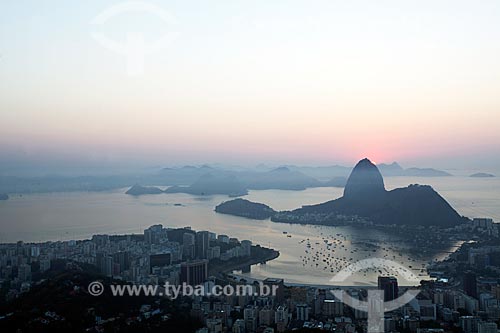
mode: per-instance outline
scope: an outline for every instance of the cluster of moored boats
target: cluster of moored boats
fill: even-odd
[[[334,274],[344,269],[349,269],[349,266],[359,260],[370,258],[384,258],[392,261],[410,269],[415,275],[426,276],[425,263],[420,263],[415,259],[403,254],[387,242],[377,240],[354,242],[341,233],[331,234],[320,232],[320,237],[316,238],[307,238],[301,239],[298,243],[304,246],[304,254],[299,256],[303,267],[309,269],[311,268],[316,269]],[[396,265],[386,267],[381,267],[365,269],[359,273],[366,277],[372,274],[387,275],[393,275],[398,273],[402,269]],[[282,232],[287,238],[292,238],[291,234],[287,232]]]

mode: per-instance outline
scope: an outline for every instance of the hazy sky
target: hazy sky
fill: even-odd
[[[252,163],[349,164],[366,155],[377,162],[397,160],[407,164],[452,167],[453,163],[499,165],[500,148],[500,1],[459,1],[455,0],[381,1],[364,0],[264,1],[149,1],[139,4],[146,8],[157,7],[157,12],[134,10],[118,13],[115,1],[24,1],[0,2],[0,159],[10,166],[24,160],[34,163],[113,163],[128,161],[145,165],[213,162]],[[127,41],[143,41],[147,46],[166,35],[168,40],[163,46],[145,55],[142,72],[132,74],[126,58],[96,41],[96,33],[125,46]],[[103,18],[106,8],[116,15],[92,24]]]

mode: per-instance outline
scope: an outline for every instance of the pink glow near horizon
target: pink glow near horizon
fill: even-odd
[[[12,3],[0,12],[0,36],[3,42],[0,63],[0,158],[8,155],[78,157],[91,160],[136,158],[151,161],[217,161],[329,163],[350,163],[367,156],[378,162],[443,160],[475,156],[495,156],[500,154],[500,65],[500,28],[498,21],[500,6],[496,0],[473,4],[467,1],[421,1],[417,3],[393,2],[385,7],[366,0],[352,2],[319,1],[313,7],[308,1],[296,1],[285,7],[272,2],[250,5],[243,1],[232,1],[216,8],[202,2],[196,16],[190,6],[179,2],[160,6],[177,16],[179,36],[169,47],[147,57],[143,76],[130,77],[123,71],[125,60],[97,43],[91,38],[89,21],[104,9],[101,1],[89,1],[77,6],[63,3],[53,14],[33,0],[31,7]],[[153,39],[161,31],[163,22],[154,23],[147,17],[134,17],[135,27]],[[129,20],[125,18],[97,28],[117,39],[132,28]],[[44,10],[45,15],[33,17],[37,10]],[[491,163],[500,164],[496,156]]]

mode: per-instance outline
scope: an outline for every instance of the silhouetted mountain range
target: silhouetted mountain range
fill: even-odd
[[[255,168],[243,168],[202,165],[203,166],[186,166],[171,168],[164,168],[154,172],[125,175],[68,177],[52,176],[25,178],[27,177],[0,176],[0,193],[32,193],[70,191],[100,191],[128,187],[134,184],[140,184],[144,186],[178,186],[183,188],[175,188],[169,191],[192,193],[218,193],[225,194],[238,193],[243,194],[250,189],[262,190],[269,189],[296,190],[303,190],[307,188],[328,186],[343,187],[349,174],[350,168],[341,166],[309,167],[288,165],[275,168],[271,168],[262,165]],[[450,174],[434,169],[402,168],[396,163],[388,165],[381,164],[382,173],[386,176],[445,176]],[[206,182],[203,178],[207,175],[211,175],[216,178]],[[243,191],[238,190],[238,183],[244,187]],[[221,180],[223,184],[216,184],[216,180]]]

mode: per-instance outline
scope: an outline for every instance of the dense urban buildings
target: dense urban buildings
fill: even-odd
[[[108,281],[122,281],[137,285],[160,285],[164,284],[212,287],[217,284],[249,287],[251,292],[244,295],[189,295],[189,310],[186,314],[201,326],[197,333],[245,332],[285,332],[298,328],[347,333],[367,332],[367,314],[364,310],[351,308],[331,293],[337,287],[287,286],[285,278],[266,278],[261,284],[275,291],[270,295],[260,295],[258,281],[248,281],[231,273],[231,267],[252,258],[255,264],[263,259],[255,255],[261,248],[246,240],[241,241],[226,235],[217,235],[207,231],[194,231],[189,228],[173,229],[155,225],[146,229],[143,235],[125,235],[121,236],[95,235],[91,240],[4,244],[0,244],[0,277],[2,284],[2,303],[29,297],[31,289],[44,281],[44,275],[55,270],[87,270],[94,266],[97,276],[107,277]],[[395,300],[409,289],[418,287],[420,291],[416,299],[393,311],[385,313],[384,332],[427,333],[459,332],[466,333],[497,333],[500,316],[500,267],[495,259],[500,254],[497,233],[491,230],[497,226],[483,221],[473,220],[469,230],[478,235],[487,235],[484,241],[465,244],[446,260],[430,264],[428,272],[434,279],[420,282],[420,286],[401,286],[395,276],[379,275],[377,289],[382,291],[385,301]],[[151,300],[139,308],[139,316],[126,320],[141,325],[154,318],[168,321],[169,316],[152,295]],[[368,300],[368,290],[374,287],[350,287],[343,290],[360,303]],[[35,323],[40,320],[48,325],[64,318],[47,308],[43,318],[35,318]],[[100,317],[96,312],[95,331],[116,319]],[[0,326],[9,320],[6,314],[0,313]],[[78,290],[87,290],[83,284]]]
[[[185,262],[181,264],[180,278],[180,282],[188,284],[193,286],[203,284],[207,280],[208,276],[208,260],[204,259],[205,260],[198,260],[190,262]]]
[[[391,301],[397,298],[398,296],[398,283],[396,278],[395,277],[391,277],[379,276],[378,279],[378,289],[383,291],[384,299],[384,301]]]

